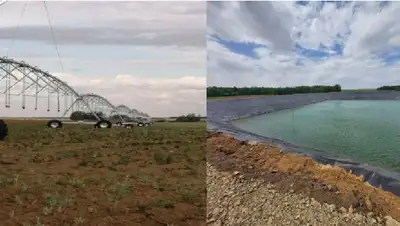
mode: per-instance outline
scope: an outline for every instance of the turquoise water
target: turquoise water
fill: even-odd
[[[327,101],[295,109],[280,111],[265,115],[262,115],[234,121],[233,124],[240,128],[263,136],[280,139],[295,144],[306,147],[320,149],[332,156],[348,158],[372,165],[395,171],[400,172],[400,101],[359,101],[353,100],[351,101]]]

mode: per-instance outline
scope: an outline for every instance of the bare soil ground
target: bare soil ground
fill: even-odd
[[[313,198],[321,203],[333,204],[338,208],[343,207],[355,212],[367,213],[372,212],[377,216],[384,217],[388,215],[400,222],[400,198],[391,193],[373,187],[363,182],[362,178],[353,175],[347,172],[342,168],[319,164],[310,158],[298,156],[294,154],[281,153],[278,147],[249,142],[239,141],[232,137],[219,133],[209,133],[207,140],[207,161],[214,167],[223,172],[229,172],[240,173],[245,178],[263,179],[267,184],[273,184],[276,189],[286,193],[296,193]]]
[[[0,225],[108,225],[205,225],[205,202],[206,196],[205,173],[205,123],[157,123],[147,128],[135,128],[131,130],[120,128],[113,128],[109,130],[93,130],[91,125],[65,125],[64,128],[56,131],[45,128],[46,121],[27,121],[7,120],[10,130],[8,139],[0,144]]]

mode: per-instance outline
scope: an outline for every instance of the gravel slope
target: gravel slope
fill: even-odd
[[[208,225],[332,225],[377,225],[400,226],[394,219],[400,220],[400,198],[389,192],[371,186],[363,182],[362,178],[356,176],[339,167],[318,164],[310,158],[288,153],[281,153],[278,147],[258,143],[239,141],[233,137],[218,133],[208,133],[207,140],[207,213]]]
[[[269,184],[264,184],[263,181],[254,179],[245,179],[237,172],[231,173],[218,171],[209,164],[207,164],[207,225],[291,225],[295,226],[300,225],[341,225],[345,226],[350,225],[358,225],[362,226],[375,225],[387,225],[394,226],[399,224],[389,217],[382,219],[376,216],[371,212],[367,215],[353,212],[351,208],[348,210],[341,208],[338,212],[333,205],[321,204],[313,199],[296,194],[294,192],[284,193],[276,191],[273,185]]]

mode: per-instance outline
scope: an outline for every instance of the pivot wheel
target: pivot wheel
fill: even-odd
[[[116,125],[118,126],[122,126],[122,122],[117,122]]]
[[[133,127],[133,125],[131,124],[125,124],[124,127],[128,129],[132,129]]]
[[[3,141],[8,135],[8,125],[2,120],[0,120],[0,140]]]
[[[137,126],[142,127],[144,126],[144,124],[140,122],[137,124]]]
[[[103,129],[106,128],[110,128],[112,127],[112,123],[109,121],[105,120],[101,120],[97,122],[94,127],[97,128]]]
[[[48,128],[56,129],[57,128],[62,128],[63,125],[61,121],[57,120],[50,120],[47,124]]]

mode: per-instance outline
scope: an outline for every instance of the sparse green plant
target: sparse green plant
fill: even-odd
[[[165,157],[161,152],[157,151],[153,154],[153,157],[157,164],[166,164],[166,159]]]
[[[57,195],[46,193],[44,196],[45,200],[45,204],[48,206],[52,207],[57,205],[58,203],[58,195]]]
[[[79,216],[74,218],[74,223],[77,224],[83,224],[84,223],[84,219],[81,217]]]
[[[154,205],[168,209],[174,208],[175,206],[174,202],[171,200],[167,198],[158,198],[154,200],[153,201]]]
[[[189,192],[183,192],[182,195],[182,199],[185,203],[194,204],[196,201],[196,196],[193,194]]]
[[[146,210],[146,206],[141,204],[140,204],[135,207],[137,208],[135,208],[137,213],[144,213]]]
[[[69,158],[73,156],[72,153],[68,152],[64,152],[62,156],[64,158]]]
[[[83,188],[85,186],[84,181],[76,177],[74,177],[70,179],[69,182],[70,185],[76,188]]]
[[[167,164],[171,164],[173,160],[173,158],[171,154],[168,154],[165,160],[166,165]]]
[[[118,162],[118,164],[128,164],[129,162],[129,157],[127,156],[121,156]]]
[[[123,181],[119,181],[115,182],[115,184],[111,187],[111,191],[119,198],[123,197],[127,195],[131,192],[132,188],[132,186],[130,182],[126,179]]]
[[[43,215],[47,216],[48,215],[52,214],[53,210],[53,208],[52,207],[48,207],[46,206],[42,208],[42,211]]]

